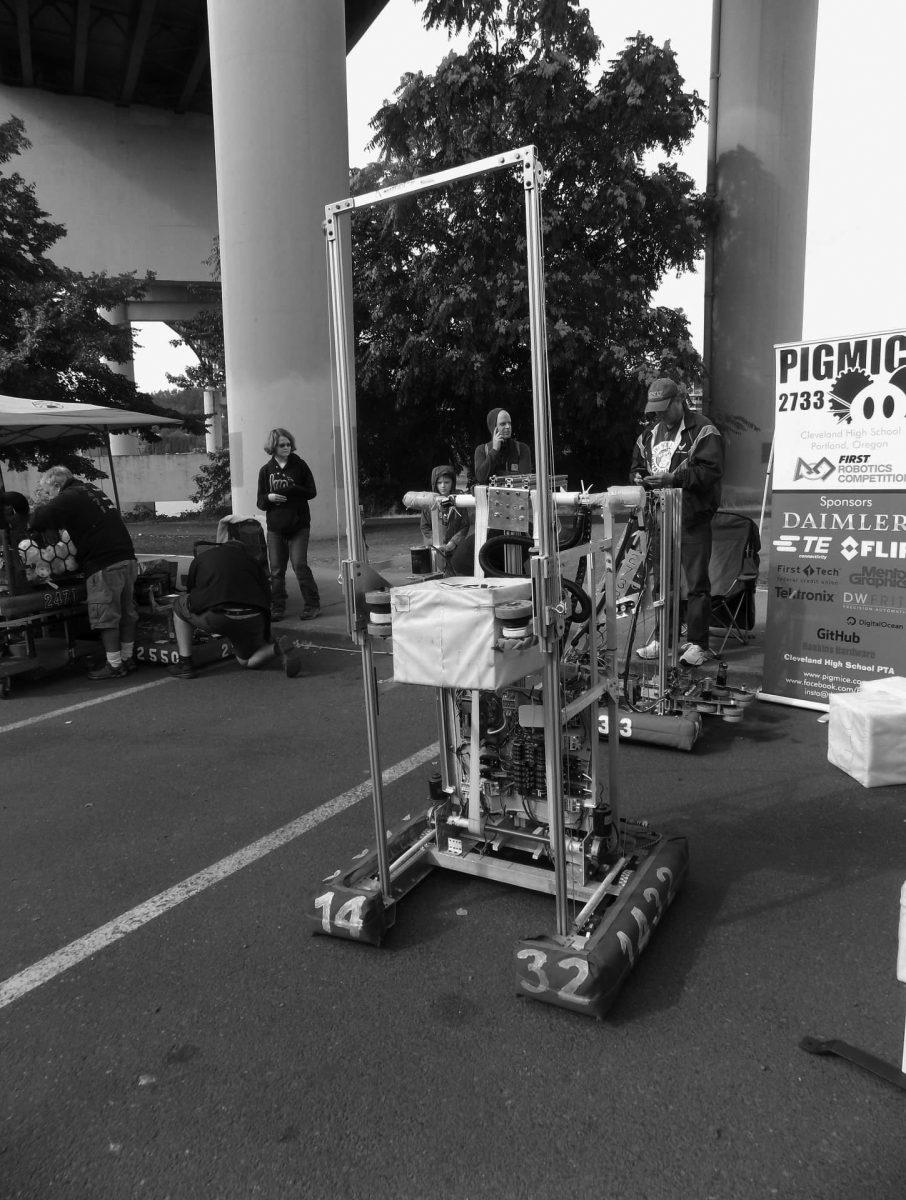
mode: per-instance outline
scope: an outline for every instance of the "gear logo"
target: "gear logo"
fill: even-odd
[[[827,479],[835,470],[835,466],[826,458],[822,458],[817,463],[811,464],[798,457],[794,474],[794,480],[805,479],[821,482]]]
[[[829,403],[830,411],[840,424],[852,424],[852,405],[857,395],[869,387],[874,382],[872,377],[857,368],[843,372],[839,375],[832,388],[829,395]]]
[[[850,536],[843,540],[841,544],[841,552],[844,558],[850,561],[858,555],[858,543]]]

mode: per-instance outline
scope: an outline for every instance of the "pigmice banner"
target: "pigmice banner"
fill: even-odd
[[[854,691],[862,681],[906,672],[906,330],[775,346],[775,418],[772,497],[772,531],[762,699],[826,709],[830,693]]]

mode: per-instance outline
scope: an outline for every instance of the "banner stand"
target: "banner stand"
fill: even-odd
[[[858,691],[863,683],[906,675],[906,328],[890,331],[775,345],[774,431],[762,507],[762,522],[766,511],[768,479],[771,484],[771,548],[768,566],[763,685],[758,698],[788,705],[828,710],[830,695]]]

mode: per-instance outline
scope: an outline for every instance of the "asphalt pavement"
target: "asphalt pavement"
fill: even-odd
[[[305,642],[303,673],[295,679],[220,663],[183,682],[149,666],[122,682],[94,683],[74,674],[18,685],[0,708],[0,899],[5,917],[0,938],[0,1197],[69,1200],[288,1198],[396,1200],[569,1196],[629,1200],[705,1199],[900,1200],[904,1192],[903,1093],[844,1061],[807,1055],[798,1046],[804,1035],[841,1038],[899,1065],[906,1005],[895,975],[906,787],[866,789],[827,762],[827,731],[817,712],[755,702],[738,725],[711,719],[692,753],[622,742],[618,754],[623,808],[690,840],[690,875],[607,1018],[599,1023],[516,996],[512,944],[555,924],[551,899],[436,870],[410,894],[381,950],[312,936],[302,914],[322,879],[373,841],[359,656],[345,636],[335,545],[317,542],[310,553],[322,594],[322,617],[301,623],[296,590],[281,629]],[[393,683],[391,656],[377,653],[382,767],[390,828],[424,807],[435,733],[431,692]],[[370,561],[389,576],[406,572],[412,525],[368,531]],[[764,607],[751,643],[726,651],[732,680],[757,682]]]

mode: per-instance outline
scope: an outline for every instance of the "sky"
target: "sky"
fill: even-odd
[[[385,100],[391,100],[402,75],[408,71],[432,72],[449,50],[465,44],[464,36],[452,44],[444,31],[426,31],[421,23],[422,5],[412,0],[391,0],[347,58],[347,97],[350,164],[361,165],[374,157],[365,149],[372,136],[368,122]],[[707,101],[709,73],[711,4],[704,0],[681,3],[676,0],[586,0],[593,28],[603,43],[602,66],[619,52],[627,38],[640,30],[660,43],[670,39],[687,86]],[[153,391],[169,387],[164,372],[175,373],[195,357],[187,349],[176,351],[167,345],[173,335],[165,325],[143,322],[134,328],[142,348],[135,353],[135,379],[141,390]],[[701,350],[703,318],[703,287],[701,271],[665,281],[655,298],[657,303],[684,308],[690,321],[694,343]],[[706,170],[707,129],[704,122],[678,162],[703,190]]]

